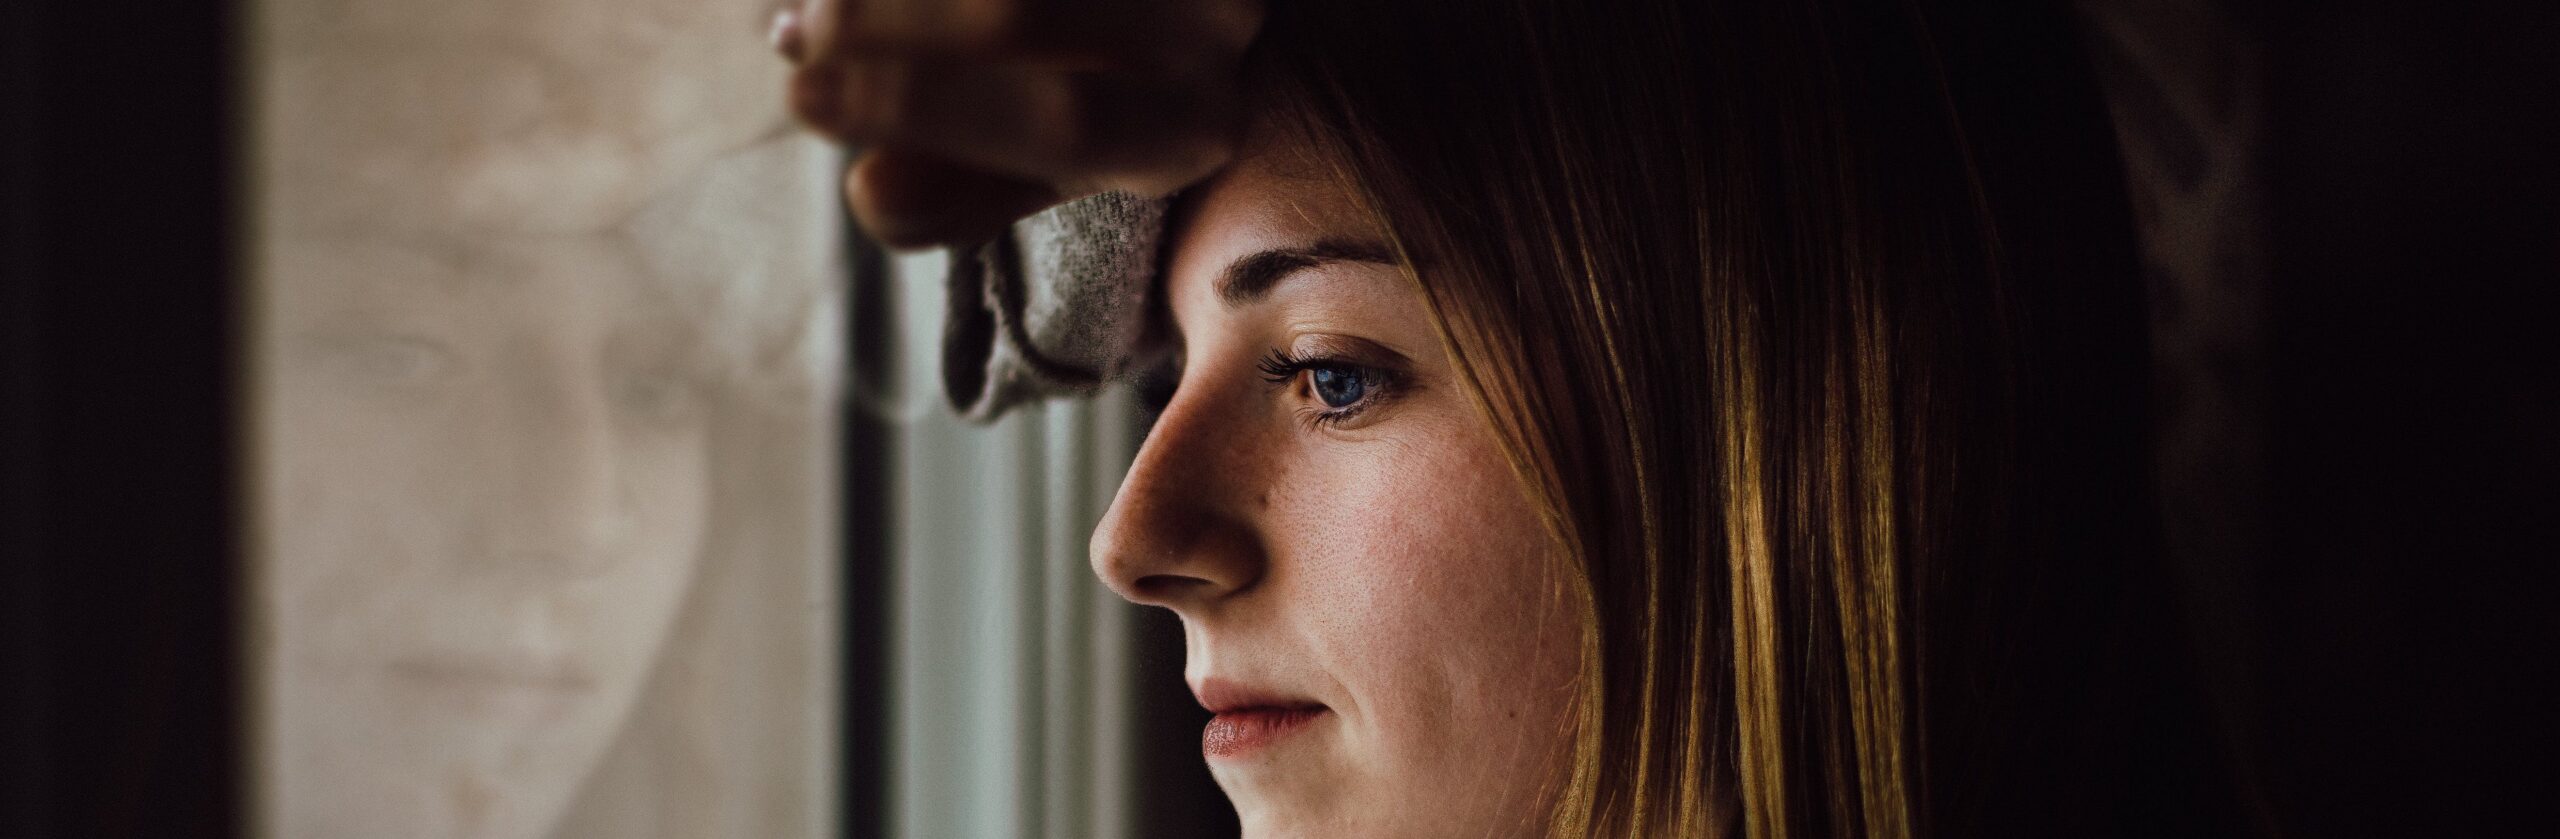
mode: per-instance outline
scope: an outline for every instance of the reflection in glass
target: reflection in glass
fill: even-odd
[[[259,629],[259,808],[266,831],[280,836],[813,835],[827,829],[831,726],[829,524],[834,338],[830,151],[792,131],[778,101],[780,66],[762,48],[762,2],[266,0],[255,5],[255,304],[258,573],[251,619]]]

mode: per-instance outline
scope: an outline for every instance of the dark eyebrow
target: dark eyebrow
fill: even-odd
[[[1305,246],[1263,250],[1245,255],[1228,264],[1217,284],[1218,295],[1230,307],[1240,307],[1260,300],[1285,279],[1299,271],[1335,262],[1363,262],[1392,267],[1400,264],[1390,249],[1381,243],[1327,238]]]

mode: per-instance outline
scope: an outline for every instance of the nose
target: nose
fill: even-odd
[[[516,567],[512,571],[581,574],[599,571],[625,510],[623,478],[618,467],[617,435],[608,398],[594,381],[536,370],[513,390],[512,407],[496,442],[508,452],[508,461],[494,465],[500,471],[491,498],[497,505],[484,511],[487,540],[482,547],[487,560]]]
[[[1109,588],[1132,602],[1188,613],[1252,588],[1261,578],[1266,567],[1265,548],[1244,499],[1261,497],[1266,471],[1239,424],[1220,420],[1203,400],[1187,404],[1179,391],[1147,438],[1089,545],[1092,570]]]

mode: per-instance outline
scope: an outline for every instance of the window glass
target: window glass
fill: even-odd
[[[769,4],[755,0],[259,0],[250,4],[253,419],[256,802],[262,836],[813,836],[833,830],[836,368],[842,350],[834,150],[794,129],[779,94],[785,69],[760,38]]]

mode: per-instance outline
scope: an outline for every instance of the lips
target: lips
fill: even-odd
[[[393,675],[413,682],[480,689],[508,689],[571,693],[592,690],[596,681],[593,675],[564,658],[548,657],[432,653],[403,657],[389,662],[388,669]]]
[[[1330,712],[1326,706],[1309,699],[1213,678],[1202,682],[1194,691],[1202,706],[1215,715],[1202,732],[1203,755],[1210,760],[1243,758],[1298,732]]]
[[[1329,710],[1322,707],[1309,708],[1247,708],[1217,714],[1203,730],[1202,749],[1204,756],[1210,759],[1232,759],[1247,756],[1301,729]]]

